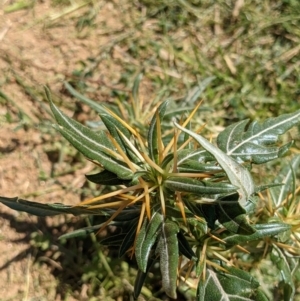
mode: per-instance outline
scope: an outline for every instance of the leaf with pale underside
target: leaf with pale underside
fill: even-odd
[[[252,177],[250,173],[246,168],[239,164],[232,158],[211,143],[206,139],[200,135],[188,130],[181,126],[176,123],[174,124],[182,131],[187,133],[197,141],[205,149],[214,156],[216,160],[226,173],[229,180],[232,184],[238,187],[237,192],[238,190],[239,196],[239,202],[242,207],[244,207],[252,194],[254,193],[255,186]]]
[[[156,250],[156,255],[160,255],[160,266],[162,277],[162,284],[163,288],[168,296],[172,298],[176,299],[177,295],[176,293],[177,271],[179,256],[178,240],[177,235],[179,231],[179,228],[176,223],[170,221],[166,221],[168,222],[163,223],[160,238]]]
[[[254,121],[249,124],[249,120],[244,120],[229,126],[222,132],[219,135],[217,139],[217,143],[220,149],[228,155],[234,158],[239,162],[249,161],[257,164],[261,164],[277,158],[287,152],[291,145],[291,143],[281,146],[275,145],[278,141],[279,136],[283,134],[294,126],[300,123],[300,110],[289,114],[284,114],[274,118],[270,118],[266,120],[261,124],[256,121]]]
[[[194,160],[186,160],[184,163],[177,166],[177,170],[180,172],[185,173],[214,173],[221,172],[222,170],[220,167],[214,164],[204,163],[199,163],[198,161]]]
[[[163,220],[163,216],[159,212],[155,212],[152,216],[151,220],[147,224],[146,219],[137,237],[136,243],[135,254],[138,266],[141,271],[145,273],[150,253],[152,248],[155,243],[160,232]]]
[[[197,301],[252,301],[256,300],[259,301],[263,301],[268,300],[264,294],[260,291],[258,295],[259,283],[248,273],[239,269],[232,267],[224,267],[228,272],[215,271],[211,269],[207,269],[206,274],[206,279],[203,281],[199,281],[197,292]]]
[[[216,183],[208,181],[201,181],[193,178],[183,177],[177,177],[173,176],[168,178],[164,182],[164,186],[169,189],[173,191],[188,192],[193,193],[199,195],[208,195],[229,194],[235,192],[238,188],[229,183]]]

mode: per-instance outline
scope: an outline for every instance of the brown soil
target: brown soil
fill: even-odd
[[[0,100],[0,195],[7,197],[21,197],[39,202],[61,202],[65,204],[74,204],[80,202],[80,196],[75,192],[85,184],[84,174],[89,172],[93,166],[88,163],[77,172],[72,172],[56,177],[51,176],[52,170],[64,169],[64,162],[58,166],[57,160],[51,156],[51,151],[47,152],[47,148],[57,150],[60,146],[54,147],[53,136],[41,133],[39,126],[40,122],[43,118],[49,118],[43,106],[33,101],[16,81],[16,74],[37,87],[41,91],[43,85],[49,85],[53,93],[57,95],[62,88],[62,80],[69,76],[76,67],[80,60],[84,61],[91,55],[96,55],[99,50],[99,46],[105,45],[108,41],[102,34],[100,26],[92,30],[88,29],[79,33],[74,26],[77,12],[72,15],[75,19],[60,17],[54,22],[47,24],[46,20],[62,12],[63,7],[55,7],[48,1],[35,1],[32,9],[20,10],[10,13],[3,12],[13,1],[1,1],[0,9],[0,90],[14,102]],[[62,300],[56,289],[57,281],[51,272],[56,265],[57,270],[61,269],[57,263],[50,260],[38,258],[33,243],[31,233],[47,231],[47,227],[51,226],[56,220],[38,218],[12,210],[0,204],[0,301],[19,300],[33,301]],[[113,6],[108,3],[102,7],[97,22],[107,22],[115,19]],[[17,107],[30,118],[31,126],[27,127],[20,124],[17,117],[18,111]],[[119,30],[117,22],[110,22],[111,31]],[[83,288],[78,298],[83,300],[86,294]],[[102,66],[99,76],[106,71],[106,66]],[[71,297],[64,297],[64,300],[76,300]],[[12,122],[6,122],[9,113]],[[110,71],[118,67],[110,66]],[[59,137],[56,143],[60,143]]]

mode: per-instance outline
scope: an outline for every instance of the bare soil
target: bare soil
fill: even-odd
[[[54,178],[50,175],[57,166],[57,160],[51,156],[47,150],[54,146],[53,136],[41,133],[39,125],[43,118],[48,118],[45,107],[41,103],[33,101],[16,80],[16,74],[27,80],[27,84],[34,84],[38,90],[42,90],[42,85],[49,85],[53,93],[58,93],[62,88],[62,81],[73,72],[80,61],[85,61],[89,57],[98,53],[100,45],[105,45],[108,41],[102,34],[101,29],[85,30],[79,34],[75,27],[76,12],[71,16],[75,19],[58,17],[56,22],[47,25],[45,20],[59,15],[65,8],[52,6],[50,1],[35,1],[34,8],[7,13],[3,11],[15,1],[0,1],[0,90],[13,101],[4,101],[0,96],[0,195],[7,197],[20,197],[41,202],[61,202],[65,204],[76,204],[81,200],[76,190],[84,186],[85,180],[83,175],[91,170],[91,165],[87,163],[79,172],[70,172]],[[43,258],[38,257],[33,246],[34,242],[31,233],[44,233],[54,223],[59,223],[57,219],[44,219],[17,212],[0,204],[0,301],[17,300],[36,301],[61,300],[62,296],[57,290],[57,280],[52,272],[62,270],[61,266],[47,257]],[[107,3],[101,9],[97,22],[104,22],[110,26],[111,30],[118,30],[118,24],[108,20],[116,20],[112,4]],[[17,117],[20,111],[27,115],[32,125],[28,127],[22,125]],[[83,288],[78,294],[78,299],[84,300],[86,294]],[[113,78],[116,73],[112,72],[118,66],[109,66],[110,73],[109,77]],[[63,299],[68,301],[76,299],[65,294]],[[98,73],[107,73],[106,65]],[[6,122],[9,114],[10,122]],[[59,168],[63,169],[63,162]]]

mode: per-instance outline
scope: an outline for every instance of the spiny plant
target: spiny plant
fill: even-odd
[[[70,85],[66,84],[67,90],[99,113],[104,129],[94,130],[77,122],[66,115],[52,102],[50,91],[45,89],[56,122],[54,126],[77,150],[100,168],[100,172],[86,176],[89,181],[111,188],[99,196],[86,200],[75,206],[60,204],[42,204],[18,198],[0,197],[2,203],[14,209],[41,216],[50,216],[69,213],[76,215],[98,215],[103,217],[103,223],[64,234],[62,238],[81,236],[94,232],[100,232],[109,225],[120,227],[123,232],[103,238],[102,244],[119,246],[119,256],[128,255],[135,258],[139,269],[134,286],[134,298],[138,298],[147,275],[155,263],[159,262],[163,289],[169,297],[177,299],[177,286],[183,281],[187,283],[198,301],[219,300],[272,300],[272,288],[257,280],[251,266],[260,266],[262,259],[268,258],[281,273],[281,278],[277,279],[283,300],[292,300],[296,294],[295,281],[300,276],[298,271],[300,250],[299,242],[300,212],[296,174],[300,161],[300,155],[295,156],[291,163],[285,165],[272,184],[256,186],[250,171],[254,165],[263,164],[283,156],[288,152],[293,142],[280,145],[279,136],[300,123],[300,110],[295,112],[268,119],[262,123],[246,120],[231,125],[221,132],[214,143],[200,135],[206,125],[194,126],[193,118],[199,109],[201,102],[192,110],[188,108],[168,111],[174,105],[169,101],[145,105],[137,98],[140,77],[135,81],[132,104],[118,103],[113,109],[97,103],[77,93]],[[195,92],[194,99],[202,92]]]

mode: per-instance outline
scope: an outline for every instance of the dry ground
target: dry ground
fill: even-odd
[[[0,194],[9,197],[26,197],[43,202],[63,202],[67,204],[74,204],[79,202],[79,195],[75,192],[84,184],[84,175],[92,168],[88,163],[76,177],[73,172],[53,179],[51,174],[56,167],[56,159],[46,155],[45,150],[53,149],[54,145],[53,137],[40,131],[39,125],[40,119],[50,119],[44,106],[35,104],[15,80],[15,72],[30,82],[35,83],[37,90],[41,90],[43,85],[49,85],[54,93],[58,93],[62,86],[62,80],[73,71],[78,61],[84,61],[93,54],[97,53],[99,46],[106,44],[107,40],[101,34],[102,29],[88,31],[81,34],[89,35],[89,39],[83,39],[75,28],[72,19],[61,19],[52,27],[46,27],[44,20],[50,16],[54,18],[64,8],[51,6],[50,1],[36,2],[33,9],[25,10],[18,10],[8,14],[3,11],[14,2],[0,1],[0,73],[1,92],[8,96],[13,102],[0,103]],[[51,220],[44,221],[28,215],[18,213],[1,205],[0,210],[0,301],[17,300],[37,301],[60,300],[56,293],[57,282],[50,272],[49,266],[44,263],[34,263],[37,258],[31,246],[31,232],[38,231],[47,231],[47,226],[51,225]],[[102,14],[98,16],[107,22],[114,19],[114,7],[108,3],[102,7]],[[22,111],[34,126],[22,127],[17,117],[18,111]],[[116,21],[109,25],[113,31],[118,25]],[[6,122],[6,118],[9,113],[12,122]],[[81,297],[86,297],[83,290]],[[70,296],[66,300],[74,300]]]

